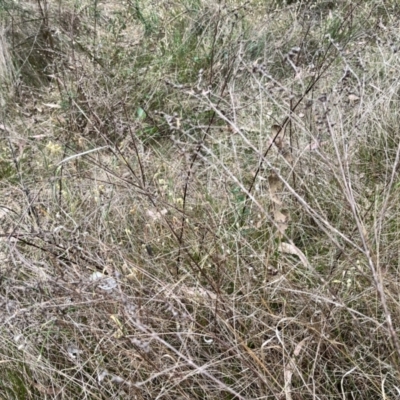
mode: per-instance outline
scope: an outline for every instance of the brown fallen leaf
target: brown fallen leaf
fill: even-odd
[[[307,268],[308,268],[312,269],[306,257],[302,251],[296,246],[292,243],[293,244],[290,243],[282,242],[279,246],[278,250],[283,253],[288,254],[294,255],[298,256],[303,265]]]

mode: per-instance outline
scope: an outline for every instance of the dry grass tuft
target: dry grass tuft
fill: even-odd
[[[0,397],[6,399],[288,399],[396,399],[400,394],[399,365],[399,231],[398,212],[400,145],[398,132],[398,6],[396,1],[319,1],[310,6],[294,1],[186,1],[71,2],[39,1],[18,3],[7,0],[0,7],[1,142],[0,155],[0,301],[1,341]]]

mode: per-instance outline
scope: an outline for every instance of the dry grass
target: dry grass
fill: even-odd
[[[123,399],[395,399],[400,395],[399,296],[399,179],[400,144],[398,136],[398,6],[396,1],[317,2],[310,8],[300,2],[285,6],[281,1],[220,2],[187,0],[92,3],[30,1],[18,4],[7,0],[0,10],[2,24],[0,66],[3,107],[1,113],[0,185],[1,353],[0,396],[5,399]]]

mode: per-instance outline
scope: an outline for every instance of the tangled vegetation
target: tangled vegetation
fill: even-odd
[[[400,6],[396,0],[341,1],[225,0],[135,0],[117,1],[77,0],[3,0],[0,5],[0,300],[1,340],[0,398],[8,399],[286,399],[395,399],[400,397],[400,207],[399,64]]]

